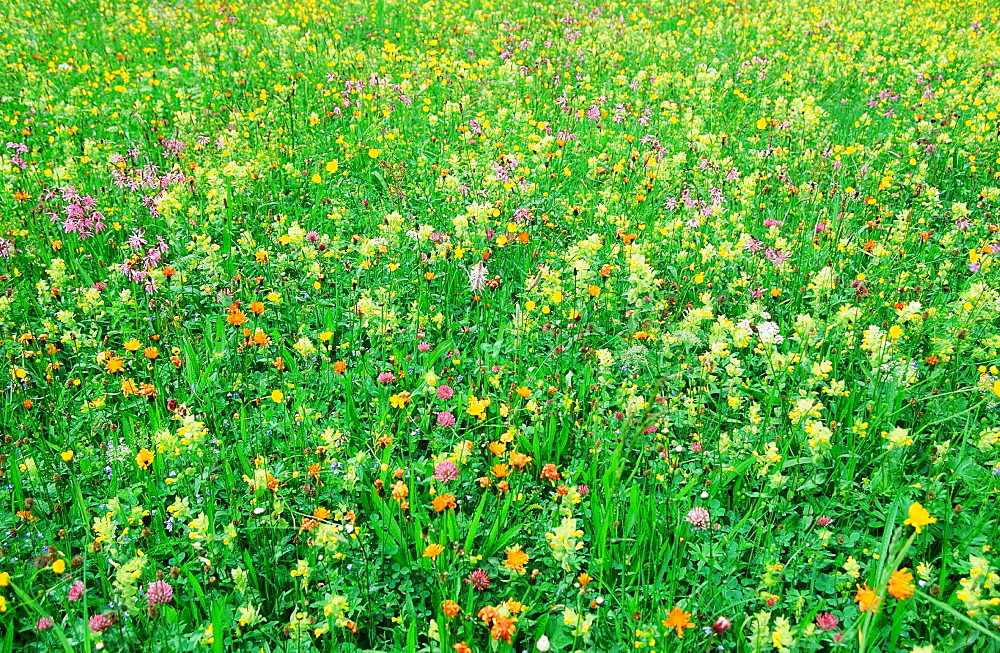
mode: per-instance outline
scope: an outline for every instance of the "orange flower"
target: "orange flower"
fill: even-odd
[[[450,618],[456,616],[460,611],[460,606],[456,602],[449,600],[445,600],[442,605],[442,610],[446,617]]]
[[[485,606],[477,613],[477,617],[481,619],[485,625],[490,626],[495,619],[499,615],[493,606]]]
[[[506,451],[507,447],[505,443],[501,442],[492,442],[488,445],[490,450],[496,457],[502,456]]]
[[[668,618],[662,621],[663,625],[668,629],[675,628],[679,638],[683,638],[683,628],[694,628],[694,624],[690,620],[691,614],[683,611],[678,607],[675,606],[668,614]]]
[[[241,326],[247,322],[247,318],[244,312],[238,309],[234,309],[236,310],[231,311],[227,317],[227,322],[232,325],[237,326]]]
[[[124,396],[133,396],[138,394],[138,388],[135,383],[133,379],[129,378],[123,378],[121,384],[121,391]]]
[[[522,550],[520,544],[513,547],[505,549],[506,559],[504,566],[521,574],[525,574],[525,566],[529,560],[529,556],[527,552]]]
[[[267,310],[263,302],[255,301],[250,304],[250,311],[255,315],[260,315]]]
[[[465,640],[457,643],[452,646],[453,650],[457,653],[473,653],[473,649],[466,645]]]
[[[105,370],[109,373],[114,373],[121,372],[124,368],[124,361],[120,358],[116,356],[111,356],[107,361],[105,365]]]
[[[448,494],[439,495],[432,500],[433,509],[437,512],[442,512],[449,507],[453,509],[457,507],[456,500],[452,494],[448,493]]]
[[[524,386],[521,386],[516,389],[517,394],[522,397],[526,399],[530,397],[532,393],[530,389]]]
[[[890,578],[888,584],[888,590],[889,594],[898,600],[904,600],[913,595],[914,591],[912,584],[914,578],[913,574],[908,571],[908,568],[902,568],[895,571]]]
[[[154,385],[147,383],[142,382],[140,386],[138,394],[144,397],[156,397],[156,389]]]
[[[143,352],[145,357],[150,360],[155,360],[158,356],[158,348],[151,346],[145,348]]]
[[[424,557],[430,558],[433,560],[444,551],[444,547],[442,545],[435,543],[427,545],[422,555]]]
[[[315,519],[320,520],[324,520],[329,519],[332,515],[331,511],[322,506],[314,509],[312,515]]]
[[[553,482],[560,479],[561,477],[555,464],[550,463],[543,466],[540,476],[541,479]]]
[[[590,575],[585,572],[578,575],[577,580],[582,587],[586,588],[593,579]]]
[[[519,469],[523,470],[524,467],[532,462],[533,458],[517,451],[512,451],[509,457],[509,461],[511,465]]]
[[[880,599],[874,590],[870,589],[866,583],[863,587],[856,585],[857,591],[854,601],[859,604],[859,608],[861,612],[865,612],[870,609],[876,612]]]
[[[500,616],[495,619],[491,631],[491,636],[494,641],[498,641],[499,639],[503,639],[509,644],[511,644],[511,637],[516,631],[516,627],[513,620],[507,617]]]
[[[395,483],[392,487],[392,498],[399,502],[403,501],[409,494],[409,489],[406,483],[401,480]]]
[[[494,476],[498,478],[504,478],[508,476],[512,473],[508,465],[504,464],[498,464],[493,466],[491,470]]]
[[[338,360],[338,361],[334,363],[333,369],[336,374],[342,374],[346,371],[347,367],[346,362],[342,360]]]

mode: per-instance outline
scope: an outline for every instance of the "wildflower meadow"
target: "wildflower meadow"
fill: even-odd
[[[278,0],[253,3],[223,0],[9,0],[0,7],[0,430],[0,653],[125,651],[446,653],[575,652],[1000,652],[1000,4],[994,0],[759,0]]]

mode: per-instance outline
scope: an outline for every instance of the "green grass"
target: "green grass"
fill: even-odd
[[[996,496],[1000,487],[1000,298],[999,8],[996,3],[674,2],[588,4],[523,2],[97,3],[11,0],[0,12],[0,346],[8,376],[0,403],[0,529],[0,652],[65,650],[222,651],[822,651],[907,652],[1000,650]]]

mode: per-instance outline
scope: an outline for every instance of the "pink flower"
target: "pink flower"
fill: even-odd
[[[391,372],[386,371],[379,374],[376,379],[378,383],[386,384],[390,384],[396,381],[394,374]]]
[[[36,630],[40,631],[44,631],[52,628],[54,624],[52,620],[48,617],[42,616],[38,621],[36,625]]]
[[[437,423],[442,426],[446,428],[450,428],[455,425],[456,421],[455,416],[451,413],[447,411],[442,411],[437,414]]]
[[[771,218],[768,218],[763,221],[763,225],[768,228],[775,227],[779,227],[783,226],[784,222],[782,221]]]
[[[710,526],[711,520],[709,512],[705,508],[699,507],[690,509],[685,519],[696,528],[704,530]]]
[[[153,606],[170,602],[173,597],[173,590],[170,584],[163,580],[159,580],[149,584],[146,594],[148,605]]]
[[[823,515],[817,519],[817,524],[822,527],[830,525],[834,521],[829,516]]]
[[[477,590],[484,591],[490,587],[490,580],[488,572],[482,568],[477,568],[469,574],[465,582],[472,585]]]
[[[441,385],[438,389],[437,394],[437,398],[445,400],[450,400],[454,395],[454,390],[450,386],[446,385]]]
[[[431,347],[430,343],[424,342],[420,342],[417,347],[420,352],[425,352],[430,351]]]
[[[68,595],[68,599],[71,603],[80,600],[85,592],[85,586],[82,581],[77,580],[73,584],[70,589]]]
[[[691,451],[695,453],[699,453],[703,450],[703,446],[701,442],[694,442],[691,446]]]
[[[830,631],[835,629],[839,626],[839,621],[837,617],[830,613],[821,613],[815,617],[815,623],[818,628],[823,631]]]
[[[91,617],[89,621],[89,627],[92,632],[96,633],[100,633],[104,630],[114,625],[109,617],[109,613],[103,613],[101,614],[97,614]]]
[[[444,461],[436,465],[433,476],[438,482],[446,482],[457,479],[459,476],[459,470],[456,464],[451,461]]]
[[[720,635],[724,633],[730,629],[733,623],[726,617],[720,616],[712,625],[711,629],[716,635]]]

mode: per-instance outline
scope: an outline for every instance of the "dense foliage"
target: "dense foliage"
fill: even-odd
[[[820,651],[982,651],[1000,648],[997,493],[1000,487],[1000,22],[995,1],[842,2],[823,0],[591,2],[357,0],[247,3],[9,0],[0,12],[0,345],[6,377],[0,409],[0,651]]]

